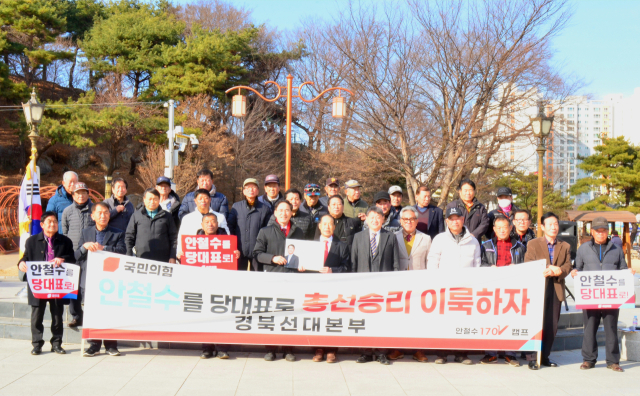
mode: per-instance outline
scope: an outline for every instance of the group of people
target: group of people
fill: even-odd
[[[308,183],[302,191],[292,188],[282,192],[278,175],[268,175],[263,182],[264,194],[260,195],[260,183],[254,178],[245,179],[242,186],[243,199],[229,207],[227,198],[215,189],[212,171],[204,169],[197,173],[197,189],[181,199],[172,189],[170,179],[159,176],[155,186],[144,191],[142,204],[136,209],[127,197],[128,183],[120,177],[112,181],[112,196],[103,202],[91,203],[86,185],[72,172],[67,172],[41,219],[43,232],[30,237],[18,265],[21,271],[26,271],[26,261],[51,261],[55,267],[63,263],[76,263],[82,268],[78,299],[70,301],[71,327],[82,325],[82,299],[86,283],[87,253],[102,250],[170,263],[179,262],[182,257],[180,235],[236,235],[238,271],[305,272],[304,266],[287,266],[286,239],[319,240],[324,247],[324,267],[319,273],[410,271],[479,267],[501,267],[544,259],[547,264],[542,276],[546,278],[541,364],[547,367],[558,367],[550,357],[560,315],[561,302],[565,299],[565,277],[578,271],[627,269],[622,248],[609,238],[607,220],[599,219],[592,224],[593,240],[580,246],[575,268],[571,264],[569,244],[558,239],[559,217],[552,213],[543,214],[540,226],[545,235],[537,239],[531,227],[531,214],[513,204],[512,192],[507,186],[497,189],[498,209],[489,212],[476,197],[476,185],[466,178],[458,186],[459,199],[448,204],[444,211],[432,203],[430,187],[420,185],[415,192],[416,205],[403,207],[403,189],[397,185],[376,193],[371,206],[362,199],[361,185],[353,179],[344,183],[344,197],[337,178],[327,178],[322,198],[320,185]],[[584,370],[593,367],[597,358],[596,332],[602,318],[607,336],[607,367],[622,372],[616,329],[618,310],[585,310]],[[29,289],[29,303],[32,307],[31,330],[34,356],[40,354],[44,344],[42,319],[48,302],[52,318],[52,352],[65,353],[61,345],[63,331],[62,316],[65,300],[36,299]],[[365,349],[357,363],[376,361],[386,365],[405,356],[403,350]],[[486,351],[481,364],[496,363],[501,356],[511,366],[521,365],[515,351]],[[456,363],[473,364],[466,351],[440,351],[435,351],[435,364],[444,364],[452,353]],[[227,345],[204,344],[201,358],[229,358]],[[297,360],[291,347],[268,346],[265,360],[274,361],[279,350],[287,361]],[[335,348],[317,347],[312,360],[332,363],[337,360]],[[102,340],[92,340],[84,356],[93,356],[101,350]],[[104,340],[107,354],[118,355],[117,341]],[[427,350],[412,351],[414,360],[428,363]],[[526,353],[529,369],[537,370],[536,353]]]

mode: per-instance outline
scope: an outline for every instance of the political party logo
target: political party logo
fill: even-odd
[[[119,265],[120,259],[116,257],[109,257],[104,260],[103,265],[103,271],[106,272],[115,272],[119,267]]]

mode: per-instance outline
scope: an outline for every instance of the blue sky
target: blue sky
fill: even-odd
[[[622,93],[626,96],[632,94],[634,87],[640,87],[640,0],[579,0],[570,3],[575,12],[570,22],[561,35],[554,40],[556,55],[554,62],[561,64],[564,71],[583,78],[588,84],[582,93],[591,94],[596,98],[612,93]],[[330,19],[346,1],[339,0],[236,0],[232,4],[253,10],[253,17],[257,23],[264,23],[282,30],[296,29],[299,20],[311,17],[325,19]],[[178,0],[180,4],[189,0]]]

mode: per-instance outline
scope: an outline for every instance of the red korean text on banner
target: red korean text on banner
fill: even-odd
[[[26,274],[30,290],[35,298],[42,299],[77,299],[79,282],[80,266],[73,264],[63,263],[55,268],[51,262],[26,262],[27,268]]]
[[[181,239],[183,255],[181,259],[181,264],[186,265],[205,267],[215,267],[219,269],[237,270],[237,260],[234,253],[237,249],[237,237],[226,235],[203,235],[191,236],[183,235]]]

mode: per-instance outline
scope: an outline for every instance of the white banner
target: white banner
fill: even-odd
[[[64,263],[55,268],[51,262],[44,261],[42,262],[26,262],[27,268],[26,274],[29,286],[35,298],[42,299],[77,299],[79,282],[80,267],[74,264]]]
[[[634,278],[632,273],[627,270],[620,270],[616,271],[579,271],[574,279],[576,309],[604,309],[635,308],[635,301]]]
[[[89,253],[85,305],[83,338],[176,342],[276,345],[486,350],[540,350],[545,282],[542,273],[546,262],[540,261],[499,268],[479,268],[371,273],[321,274],[247,272],[168,264],[105,252]]]

